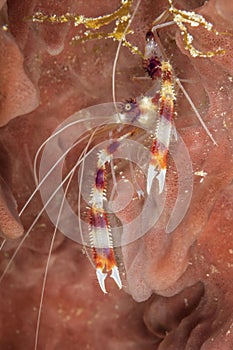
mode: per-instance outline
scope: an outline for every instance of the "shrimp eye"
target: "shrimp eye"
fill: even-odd
[[[152,40],[154,40],[154,35],[152,31],[148,31],[146,35],[146,41],[149,42]]]
[[[127,112],[131,110],[132,108],[132,107],[131,103],[126,103],[125,106],[125,111],[127,111]]]

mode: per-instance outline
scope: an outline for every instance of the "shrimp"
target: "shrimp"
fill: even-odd
[[[154,114],[154,127],[155,131],[151,148],[151,157],[148,169],[147,178],[147,194],[149,195],[152,187],[153,179],[156,177],[159,183],[159,193],[163,192],[164,188],[167,164],[167,158],[172,130],[172,125],[174,113],[174,108],[176,97],[174,92],[173,75],[171,64],[163,59],[163,55],[155,39],[153,32],[149,31],[146,38],[146,42],[144,58],[144,66],[152,80],[158,80],[160,83],[160,99],[158,105],[155,104],[156,96],[146,97],[140,100],[139,113],[141,116],[141,120],[148,120],[148,112]],[[126,13],[132,5],[132,1],[123,1],[121,7],[112,15],[103,17],[100,22],[98,18],[94,19],[82,17],[84,16],[75,17],[70,14],[61,17],[55,16],[47,16],[40,13],[36,13],[32,16],[32,20],[40,22],[48,21],[52,23],[62,23],[70,21],[74,21],[75,25],[83,24],[88,28],[92,28],[96,29],[113,21],[116,21],[124,17]],[[184,22],[194,23],[190,21],[195,21],[196,25],[200,24],[205,26],[208,30],[212,30],[212,26],[200,16],[193,13],[178,10],[174,7],[173,2],[169,0],[170,7],[169,10],[173,15],[173,19],[180,29],[185,30],[182,26]],[[115,31],[116,39],[123,40],[122,44],[130,48],[132,52],[142,55],[139,50],[131,45],[124,39],[126,34],[130,34],[132,32],[127,28],[130,23],[129,19],[120,21],[125,24],[120,27],[118,21]],[[216,54],[223,54],[223,49],[205,55],[197,50],[193,56],[210,57]],[[43,186],[44,178],[40,183],[21,211],[20,216],[26,208],[31,199],[39,188]],[[194,49],[191,41],[187,43],[186,48],[193,54]],[[87,39],[93,40],[94,37],[84,33]],[[56,162],[47,174],[48,175],[56,165]],[[104,36],[97,37],[96,35],[94,39],[100,39]],[[158,110],[159,118],[156,117],[156,110]],[[79,36],[73,40],[82,40]],[[45,207],[49,205],[48,198]],[[25,234],[22,245],[27,236]],[[1,248],[3,248],[5,241],[3,241]],[[184,41],[188,35],[184,35]],[[40,211],[38,218],[42,215]],[[152,30],[157,30],[158,26]],[[107,221],[104,225],[108,226]],[[107,38],[113,38],[112,35]],[[144,110],[146,104],[146,113]],[[186,28],[185,33],[188,33]]]
[[[111,103],[88,107],[67,118],[41,146],[36,155],[34,169],[36,188],[20,212],[20,217],[36,193],[40,192],[44,206],[38,214],[11,258],[0,279],[2,281],[16,255],[44,211],[45,211],[55,226],[47,262],[42,291],[40,307],[41,312],[44,291],[53,244],[58,229],[72,240],[82,245],[96,272],[97,279],[102,291],[106,294],[105,280],[109,272],[120,290],[123,286],[120,269],[114,249],[130,243],[141,237],[157,222],[165,206],[166,192],[166,174],[169,163],[168,154],[175,160],[179,180],[177,200],[164,232],[170,233],[179,225],[188,209],[191,198],[193,178],[191,160],[185,145],[174,126],[175,103],[176,99],[175,84],[180,86],[173,73],[172,65],[164,56],[157,42],[155,33],[158,28],[155,24],[146,36],[145,51],[144,55],[124,38],[130,33],[128,25],[132,23],[127,20],[124,24],[108,35],[94,35],[86,34],[86,39],[99,39],[104,38],[117,40],[132,52],[144,57],[144,65],[154,85],[153,91],[137,97],[128,99],[125,103]],[[134,222],[114,227],[109,218],[112,214],[118,217],[116,212],[109,207],[125,210],[124,196],[117,190],[111,202],[108,185],[110,175],[115,188],[116,180],[114,176],[122,177],[124,186],[128,184],[126,177],[129,162],[138,166],[130,169],[130,177],[134,180],[139,172],[144,175],[146,195],[139,196],[133,185],[131,201],[140,202],[143,208],[141,214]],[[67,190],[78,171],[79,187],[76,213],[66,198]],[[75,163],[64,177],[63,169],[65,157],[79,145],[83,151],[78,154]],[[110,18],[115,21],[120,19],[126,4],[131,5],[132,1],[122,1],[121,10],[115,12],[113,17],[104,18],[104,25]],[[178,22],[173,4],[170,0],[170,11],[179,28],[184,21]],[[36,171],[39,154],[43,149],[38,176]],[[101,21],[95,19],[93,29],[99,28]],[[40,316],[39,312],[35,350],[37,346]],[[87,28],[92,23],[90,19],[82,22]],[[102,143],[98,139],[108,138],[108,143]],[[85,213],[81,198],[87,203]],[[189,42],[186,49],[190,50],[194,46]],[[153,185],[155,177],[158,181],[158,187]],[[224,54],[222,50],[216,50],[215,54]],[[80,37],[76,37],[75,41],[83,41]],[[45,18],[40,19],[52,21],[51,17]],[[65,17],[64,22],[74,18]],[[187,165],[184,173],[182,164]],[[123,163],[115,159],[123,158]],[[116,138],[112,138],[112,134],[117,134]],[[108,169],[112,163],[112,171]],[[117,200],[121,206],[117,208]],[[91,251],[91,257],[88,251],[89,247]],[[183,157],[179,164],[179,157]]]
[[[148,103],[148,111],[154,113],[154,125],[152,131],[154,128],[151,150],[151,155],[147,175],[147,194],[150,195],[152,184],[155,177],[157,178],[159,185],[159,195],[164,190],[167,167],[167,160],[171,138],[176,96],[174,90],[172,65],[169,62],[164,60],[162,53],[155,39],[153,32],[149,31],[146,36],[146,42],[144,58],[144,65],[147,72],[152,79],[160,80],[160,94],[159,103],[156,102],[156,95],[149,99],[141,99],[141,104]],[[107,274],[102,272],[106,266],[106,271],[112,270],[112,277],[121,289],[121,284],[119,275],[112,249],[112,237],[108,235],[110,227],[107,221],[105,212],[103,206],[103,198],[105,189],[104,185],[105,179],[104,175],[106,170],[102,160],[101,166],[97,166],[97,170],[95,187],[100,180],[101,196],[98,190],[98,201],[101,197],[101,217],[96,218],[96,207],[92,208],[92,226],[92,241],[94,252],[94,259],[96,262],[97,277],[102,290],[106,293],[104,282]],[[170,0],[170,7],[169,11],[174,15],[174,21],[182,31],[184,24],[188,16],[189,21],[194,21],[205,26],[209,31],[209,24],[204,20],[202,16],[196,16],[192,13],[184,12],[177,10],[173,5],[172,1]],[[224,50],[220,49],[214,52],[203,53],[193,48],[192,41],[188,36],[183,36],[187,42],[186,49],[195,57],[211,57],[214,55],[224,54]],[[96,236],[101,236],[104,241],[105,232],[110,239],[109,243],[105,242],[104,248],[101,245],[102,251],[101,257],[97,256],[95,244],[97,247]],[[142,109],[142,105],[138,105],[139,114],[142,118],[147,119],[146,114]],[[103,149],[100,154],[105,154],[104,163],[109,160],[109,151]],[[207,128],[206,129],[207,133],[215,144],[215,141]],[[103,233],[99,229],[96,235],[96,226],[101,226]],[[96,188],[92,190],[92,194],[96,192]],[[101,174],[101,182],[98,175]],[[159,112],[156,118],[156,111]],[[174,136],[177,133],[173,131]],[[107,255],[104,250],[107,250]]]

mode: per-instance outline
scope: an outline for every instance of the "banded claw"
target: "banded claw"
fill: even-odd
[[[149,195],[151,191],[152,184],[155,177],[156,177],[159,183],[159,193],[160,195],[163,191],[165,183],[166,171],[166,169],[162,169],[158,170],[157,169],[154,165],[150,164],[148,169],[147,184],[147,194]]]
[[[96,270],[96,274],[100,287],[104,294],[108,294],[107,293],[105,286],[105,280],[108,274],[103,272],[101,268],[97,268]],[[114,266],[111,271],[112,271],[110,277],[114,279],[115,282],[119,288],[120,290],[122,287],[122,283],[120,278],[119,271],[117,266]]]

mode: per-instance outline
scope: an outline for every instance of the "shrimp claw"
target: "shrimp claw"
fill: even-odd
[[[108,274],[103,272],[101,268],[97,268],[96,270],[96,274],[98,282],[100,286],[100,287],[104,294],[108,294],[107,293],[105,286],[105,280],[108,275]],[[111,271],[112,271],[111,275],[110,276],[115,282],[119,288],[120,289],[122,289],[122,284],[117,266],[114,266]]]
[[[105,280],[107,276],[107,273],[103,273],[101,269],[102,268],[97,268],[96,271],[97,280],[98,280],[100,287],[104,294],[108,294],[107,293],[105,286]]]
[[[151,190],[152,184],[155,177],[156,177],[159,183],[159,194],[163,192],[165,182],[166,174],[166,169],[163,169],[157,170],[155,166],[151,164],[150,163],[148,168],[147,185],[147,193],[149,194]]]
[[[112,248],[105,248],[99,249],[93,248],[94,258],[96,265],[96,274],[99,285],[104,294],[108,294],[107,293],[105,286],[105,280],[108,275],[108,272],[112,271],[110,276],[115,282],[119,288],[120,289],[122,288],[122,284],[118,268],[115,261],[114,252]]]

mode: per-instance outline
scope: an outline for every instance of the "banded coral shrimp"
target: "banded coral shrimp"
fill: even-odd
[[[114,111],[115,110],[111,110],[113,111],[109,114],[112,115]],[[109,135],[109,134],[108,133],[108,135]],[[88,160],[88,157],[87,158]],[[89,194],[88,193],[88,195],[89,195]]]

